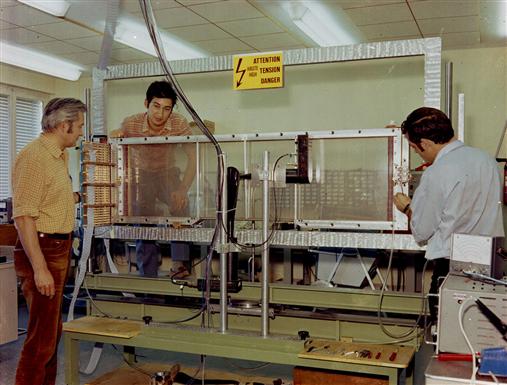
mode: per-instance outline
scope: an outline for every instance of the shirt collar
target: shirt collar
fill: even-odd
[[[55,141],[51,140],[51,138],[46,135],[42,134],[40,136],[40,140],[43,145],[53,157],[58,158],[62,157],[63,151],[56,143]]]
[[[143,118],[142,132],[145,134],[151,134],[149,133],[156,134],[162,134],[162,132],[169,130],[171,126],[171,120],[172,112],[171,114],[167,120],[162,130],[161,130],[157,132],[151,129],[148,123],[148,115],[145,111]],[[145,136],[149,136],[151,135],[147,135]]]
[[[443,147],[438,153],[433,163],[436,163],[439,159],[443,157],[447,154],[459,148],[464,146],[464,143],[459,140],[455,140]]]

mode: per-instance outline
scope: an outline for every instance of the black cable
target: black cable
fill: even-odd
[[[243,250],[248,250],[257,248],[263,246],[271,241],[274,235],[276,228],[276,226],[279,220],[278,213],[278,208],[276,190],[274,186],[272,189],[274,205],[274,219],[271,228],[271,230],[266,240],[259,244],[243,244],[237,241],[232,241],[233,244],[237,246]],[[293,155],[292,153],[287,153],[278,157],[274,164],[273,169],[273,175],[275,174],[276,168],[281,159],[285,157]],[[226,228],[222,222],[222,227],[223,231],[225,231],[227,235],[229,240],[233,239],[233,234],[229,234]]]

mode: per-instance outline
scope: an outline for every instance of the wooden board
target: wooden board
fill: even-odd
[[[63,330],[65,331],[100,335],[124,338],[131,338],[138,335],[141,330],[141,322],[128,320],[122,320],[110,318],[86,316],[63,324]]]
[[[300,358],[307,358],[330,361],[354,363],[388,367],[405,368],[410,364],[415,351],[413,347],[404,347],[396,345],[368,344],[352,343],[336,341],[309,339],[305,344],[305,349],[297,356]],[[361,357],[362,352],[370,351],[370,355]]]
[[[16,340],[18,337],[18,314],[17,291],[17,279],[13,262],[8,262],[6,263],[0,263],[0,345]]]
[[[85,385],[145,385],[149,384],[149,379],[148,375],[141,372],[141,370],[147,373],[155,373],[161,371],[169,371],[173,364],[153,363],[138,365],[139,370],[129,367],[121,367],[90,382]],[[206,369],[205,378],[210,379],[230,379],[239,381],[241,385],[251,385],[255,383],[266,384],[273,384],[277,378],[271,378],[258,376],[233,373]],[[197,368],[183,367],[179,370],[193,377],[197,371]],[[290,381],[281,381],[282,384],[290,383]],[[200,380],[195,382],[196,385],[201,384]],[[200,372],[196,377],[201,378]],[[181,384],[174,381],[174,385]]]

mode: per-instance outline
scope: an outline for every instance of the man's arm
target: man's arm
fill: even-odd
[[[14,219],[20,240],[24,250],[30,261],[34,272],[34,278],[37,289],[42,295],[48,296],[51,298],[54,296],[55,292],[54,280],[48,268],[40,246],[34,218],[29,216],[19,216]]]
[[[183,149],[187,157],[187,161],[186,166],[184,173],[183,178],[178,189],[174,191],[171,195],[171,200],[172,206],[175,210],[179,211],[184,209],[188,204],[188,191],[194,180],[196,172],[196,160],[195,147],[192,143],[183,144]]]

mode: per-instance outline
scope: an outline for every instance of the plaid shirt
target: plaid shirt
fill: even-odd
[[[128,117],[122,122],[121,129],[123,137],[141,137],[164,136],[176,136],[191,135],[191,130],[186,119],[180,113],[172,112],[163,129],[159,131],[152,130],[147,121],[147,113],[141,113]],[[154,171],[168,169],[175,166],[174,148],[177,144],[149,144],[145,145],[132,145],[128,147],[132,150],[133,159],[136,166],[142,169]]]
[[[68,154],[66,150],[62,150],[47,136],[43,134],[27,145],[17,156],[12,173],[13,199],[13,218],[24,216],[34,217],[37,231],[48,233],[68,233],[73,230],[75,222],[75,205],[72,188],[72,184],[68,169]]]

